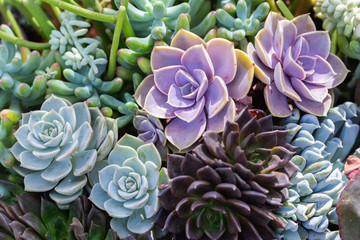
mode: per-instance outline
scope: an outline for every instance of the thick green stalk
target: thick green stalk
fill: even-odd
[[[20,1],[21,4],[29,11],[33,18],[35,18],[42,30],[46,36],[46,39],[49,40],[49,37],[51,33],[51,31],[56,29],[52,22],[49,20],[47,16],[43,10],[40,5],[38,5],[35,1],[31,0],[26,0],[28,1]],[[15,0],[18,1],[20,0]]]
[[[74,13],[78,15],[89,19],[98,21],[103,22],[108,22],[112,23],[116,22],[117,18],[116,16],[103,14],[95,12],[85,9],[81,7],[75,6],[71,4],[57,0],[44,0],[42,1],[60,8]]]
[[[61,11],[58,7],[51,5],[50,5],[58,21],[61,23],[61,20],[60,15]]]
[[[114,34],[112,44],[110,53],[109,66],[107,75],[107,79],[110,80],[114,77],[115,73],[116,64],[116,60],[117,52],[119,44],[121,32],[124,20],[124,16],[126,12],[126,8],[124,6],[120,6],[119,10],[118,11]]]
[[[331,53],[336,54],[337,46],[337,29],[335,29],[331,36]]]
[[[123,31],[126,38],[133,37],[135,37],[135,34],[132,27],[127,14],[126,12],[124,18]]]
[[[40,50],[48,49],[52,46],[48,43],[41,43],[33,42],[21,39],[17,37],[12,36],[4,32],[5,31],[0,31],[0,39],[4,39],[6,41],[16,44],[16,45],[26,47],[31,49]]]
[[[292,20],[294,17],[293,15],[287,7],[285,3],[281,0],[278,0],[276,3],[282,13],[288,20]]]
[[[0,0],[0,11],[5,19],[6,21],[11,23],[11,26],[16,36],[22,39],[24,39],[24,36],[23,36],[20,28],[12,13],[8,7],[7,6],[5,2],[5,0]]]
[[[13,0],[5,0],[8,6],[9,5],[13,6],[15,8],[24,16],[28,23],[30,23],[41,36],[46,39],[47,37],[36,20],[36,19],[32,17],[31,13],[25,8],[24,8],[20,2]]]
[[[266,0],[270,6],[271,11],[278,12],[279,12],[279,11],[275,3],[275,0]]]
[[[105,31],[106,29],[106,27],[103,22],[96,21],[92,21],[92,22],[96,29],[98,33],[102,40],[105,47],[105,51],[108,55],[109,54],[109,50],[108,45],[109,47],[111,43],[109,38]],[[99,1],[97,0],[82,0],[83,3],[85,8],[91,8],[97,12],[99,12],[98,13],[102,11],[102,6],[101,6]]]
[[[97,12],[101,12],[102,8],[99,1],[97,0],[81,0],[85,7],[87,8],[91,8]]]

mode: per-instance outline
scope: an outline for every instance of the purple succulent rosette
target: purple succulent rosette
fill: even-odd
[[[306,112],[319,116],[325,116],[331,105],[332,100],[328,90],[337,86],[343,82],[348,72],[343,62],[335,55],[330,52],[331,42],[327,31],[317,31],[314,23],[308,14],[299,16],[290,21],[284,18],[279,13],[271,12],[268,16],[263,29],[259,31],[255,38],[255,47],[251,42],[248,46],[247,53],[255,64],[255,76],[265,84],[264,96],[268,108],[272,114],[277,117],[285,117],[290,116],[292,112],[288,103],[287,98],[292,99],[297,107]]]
[[[206,43],[198,36],[188,31],[181,29],[174,37],[170,46],[163,46],[155,47],[151,56],[151,66],[154,74],[147,76],[139,86],[134,96],[139,105],[150,114],[158,118],[172,119],[165,129],[165,134],[170,143],[180,150],[187,148],[196,142],[206,129],[218,132],[223,131],[226,121],[233,121],[236,113],[234,100],[243,99],[247,94],[253,81],[254,68],[250,58],[243,52],[234,48],[234,44],[228,40],[217,38],[213,39]]]

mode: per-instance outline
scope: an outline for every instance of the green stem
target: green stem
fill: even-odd
[[[124,6],[120,6],[119,10],[118,11],[114,34],[112,44],[110,53],[109,66],[107,75],[107,79],[110,80],[114,77],[115,73],[116,64],[116,60],[117,52],[119,44],[121,32],[124,20],[124,16],[126,12],[126,8]]]
[[[21,4],[29,11],[33,18],[35,18],[39,25],[40,25],[41,29],[44,33],[46,35],[46,39],[49,40],[49,37],[51,33],[51,31],[56,29],[52,22],[49,20],[47,16],[43,10],[40,5],[37,4],[37,2],[31,1],[27,0],[29,1],[21,1]],[[15,1],[20,1],[18,0],[17,0]]]
[[[21,39],[17,37],[12,36],[8,34],[3,31],[0,31],[0,39],[4,39],[4,40],[20,46],[26,47],[31,49],[40,50],[48,49],[52,46],[48,43],[41,43],[33,42]]]
[[[337,29],[335,29],[332,34],[331,37],[331,53],[336,54],[337,46]]]
[[[92,21],[92,22],[96,29],[104,44],[106,53],[109,54],[109,50],[108,46],[110,46],[110,40],[105,31],[106,27],[103,22],[96,21]],[[83,3],[85,8],[91,8],[97,12],[101,12],[102,10],[102,8],[98,0],[82,0],[82,4]]]
[[[37,21],[31,14],[28,10],[29,9],[24,8],[22,4],[19,2],[15,0],[5,0],[5,1],[7,4],[12,6],[18,10],[27,21],[29,23],[34,27],[38,34],[39,34],[45,39],[47,39],[47,37],[45,33],[42,30],[38,22]]]
[[[5,1],[6,0],[0,0],[0,10],[3,15],[3,16],[7,22],[10,22],[12,28],[16,36],[22,39],[24,39],[24,36],[23,36],[20,28],[12,13],[9,8],[7,8]]]
[[[279,12],[279,11],[275,3],[275,0],[266,0],[270,6],[271,11],[278,12]]]
[[[299,0],[293,0],[289,8],[291,12],[294,12],[296,10]]]
[[[51,5],[50,5],[56,17],[60,24],[61,22],[61,20],[60,15],[61,11],[58,7]]]
[[[81,0],[84,5],[85,8],[91,8],[97,12],[101,12],[102,8],[99,1],[97,0]]]
[[[135,34],[132,27],[127,14],[126,12],[124,18],[123,31],[126,38],[133,37],[135,37]]]
[[[112,23],[116,22],[117,18],[116,16],[108,15],[95,12],[85,9],[81,7],[75,6],[71,4],[57,0],[44,0],[42,1],[60,8],[74,13],[80,16],[90,19],[102,22],[108,22]]]
[[[293,15],[287,7],[285,3],[281,0],[278,0],[276,3],[282,13],[288,20],[292,20],[294,17]]]

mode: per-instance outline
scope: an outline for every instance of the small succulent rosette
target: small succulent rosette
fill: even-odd
[[[294,147],[286,142],[287,131],[273,125],[271,114],[258,120],[245,108],[235,122],[227,122],[224,132],[220,134],[214,131],[205,132],[202,142],[191,152],[183,156],[175,154],[169,155],[167,165],[170,179],[170,184],[159,196],[162,207],[156,219],[156,224],[175,235],[175,239],[209,239],[213,240],[228,239],[246,240],[251,239],[277,239],[275,228],[284,228],[285,224],[273,211],[280,208],[289,196],[287,187],[291,185],[289,178],[298,171],[298,167],[290,160],[293,154]]]
[[[234,48],[234,44],[228,40],[217,38],[213,39],[206,43],[198,36],[181,28],[174,37],[170,46],[163,46],[155,47],[151,56],[151,66],[154,73],[145,78],[136,90],[135,97],[138,104],[148,113],[158,118],[171,120],[165,129],[165,135],[171,144],[181,150],[189,147],[197,141],[205,130],[223,131],[226,120],[233,121],[235,117],[235,104],[233,99],[241,99],[245,97],[250,89],[253,78],[254,68],[248,56],[243,52]]]
[[[117,129],[116,122],[112,119],[103,117],[103,116],[98,108],[89,108],[84,102],[71,105],[71,103],[63,99],[52,96],[44,102],[39,110],[23,114],[20,127],[14,134],[18,142],[13,146],[10,150],[14,156],[18,161],[13,168],[17,172],[24,177],[25,190],[31,192],[43,192],[50,191],[50,197],[61,207],[65,208],[81,194],[87,182],[87,175],[92,169],[97,161],[104,160],[116,143],[117,137]]]
[[[90,181],[93,185],[89,199],[99,208],[106,211],[112,218],[110,223],[111,228],[115,230],[120,238],[124,238],[130,236],[135,236],[146,232],[153,228],[153,222],[156,214],[160,206],[158,198],[159,191],[159,185],[168,183],[167,170],[161,167],[161,158],[159,153],[153,143],[145,143],[140,139],[130,135],[126,134],[117,142],[115,147],[109,155],[108,160],[101,163],[96,167]]]
[[[255,76],[265,84],[264,95],[266,104],[273,116],[280,117],[286,117],[291,115],[291,110],[288,103],[288,98],[292,99],[297,107],[306,112],[319,116],[325,116],[331,105],[332,100],[328,90],[337,86],[343,82],[348,72],[343,62],[335,55],[330,52],[331,41],[327,31],[316,31],[315,25],[309,15],[302,15],[297,17],[290,21],[285,19],[278,13],[271,12],[268,16],[263,29],[259,31],[255,38],[255,46],[250,42],[247,51],[255,66]]]
[[[164,133],[164,129],[162,124],[160,120],[141,110],[138,110],[136,114],[133,119],[133,124],[136,129],[137,129],[139,134],[138,137],[146,143],[154,143],[161,156],[162,159],[166,161],[167,157],[168,151],[166,144],[167,143],[165,134]]]

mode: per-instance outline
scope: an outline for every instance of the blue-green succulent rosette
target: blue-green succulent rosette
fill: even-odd
[[[92,169],[97,161],[105,159],[116,143],[117,137],[117,126],[114,119],[104,117],[98,108],[93,108],[89,107],[83,102],[72,105],[67,100],[56,97],[53,95],[43,103],[40,110],[38,110],[23,114],[19,129],[14,134],[18,142],[9,150],[17,160],[13,169],[19,174],[24,177],[25,190],[31,192],[45,192],[50,191],[50,197],[57,203],[59,207],[67,208],[70,203],[78,198],[87,182],[87,175]]]
[[[130,236],[136,236],[152,229],[155,216],[160,206],[158,197],[160,185],[168,183],[167,170],[161,167],[161,158],[159,153],[153,143],[149,143],[145,144],[142,140],[131,135],[125,134],[118,142],[109,155],[108,160],[100,163],[95,167],[93,172],[90,176],[90,181],[93,185],[89,199],[99,208],[106,211],[112,218],[110,223],[111,228],[115,230],[120,238],[124,238]]]

